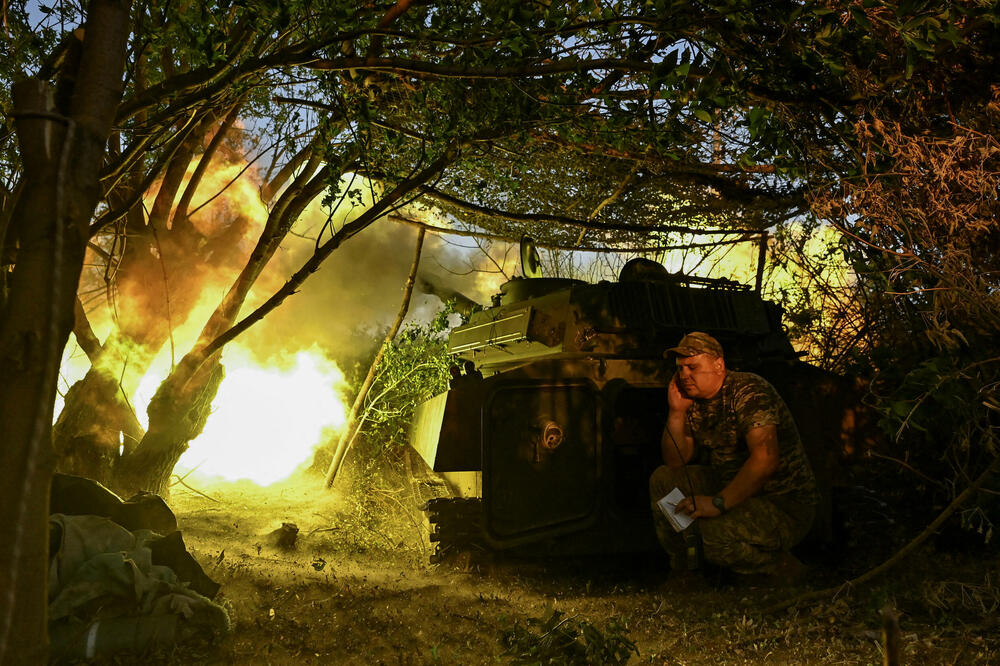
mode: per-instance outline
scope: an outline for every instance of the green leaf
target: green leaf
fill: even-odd
[[[910,38],[905,40],[910,44],[917,50],[921,52],[928,53],[934,51],[934,47],[925,41],[921,39],[917,38]]]
[[[668,71],[672,70],[676,67],[678,60],[678,50],[670,50],[663,59],[662,64]]]
[[[706,123],[711,123],[713,119],[711,114],[707,111],[699,108],[693,110],[693,115],[700,120]]]
[[[853,5],[850,10],[852,17],[856,23],[865,29],[870,30],[872,29],[872,25],[866,14],[859,8]]]

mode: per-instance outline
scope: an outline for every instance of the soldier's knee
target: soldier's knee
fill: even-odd
[[[703,519],[699,521],[700,525],[700,531],[704,548],[709,549],[728,550],[733,545],[743,541],[739,533],[735,530],[723,520],[713,519]]]
[[[731,530],[713,520],[702,520],[701,525],[701,533],[703,554],[706,560],[720,566],[730,567],[739,563],[745,559],[747,550],[751,547],[747,540],[737,531]]]
[[[729,568],[737,565],[745,559],[744,550],[746,544],[728,543],[711,543],[703,542],[702,547],[703,556],[706,561],[716,565]]]

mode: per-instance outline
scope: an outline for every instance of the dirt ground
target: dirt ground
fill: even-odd
[[[368,488],[360,501],[317,490],[318,481],[299,481],[263,489],[246,483],[196,487],[203,495],[175,485],[171,501],[187,545],[211,577],[223,585],[218,600],[230,610],[233,633],[219,642],[190,643],[142,657],[116,656],[111,663],[299,664],[409,664],[586,663],[586,659],[551,647],[557,637],[586,632],[588,644],[609,650],[635,643],[629,664],[875,664],[883,662],[879,610],[887,601],[901,612],[903,663],[956,664],[1000,663],[1000,578],[995,557],[939,555],[927,549],[872,587],[767,615],[761,609],[791,595],[843,581],[850,572],[818,567],[804,587],[776,589],[749,584],[723,585],[675,579],[659,557],[565,562],[502,562],[469,570],[427,564],[430,547],[408,489]],[[285,522],[294,522],[300,531],[294,549],[280,549],[271,533]],[[606,662],[606,657],[591,657],[591,663]]]

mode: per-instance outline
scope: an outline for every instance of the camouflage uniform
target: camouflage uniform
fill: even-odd
[[[657,537],[670,555],[673,566],[684,566],[684,555],[696,529],[700,531],[704,559],[740,573],[772,573],[786,551],[800,541],[810,530],[818,498],[815,480],[790,412],[784,402],[766,380],[752,373],[728,372],[719,393],[711,399],[695,401],[688,410],[686,419],[696,446],[694,458],[704,457],[703,451],[708,452],[708,466],[690,465],[679,468],[659,467],[649,480]],[[779,449],[779,466],[758,493],[717,517],[700,519],[682,533],[675,532],[655,503],[677,486],[687,495],[716,495],[734,478],[749,456],[745,435],[750,429],[768,425],[777,426]]]

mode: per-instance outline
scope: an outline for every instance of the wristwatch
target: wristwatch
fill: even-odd
[[[726,506],[724,498],[720,494],[712,498],[712,503],[720,512],[720,514],[724,514],[726,511]]]

